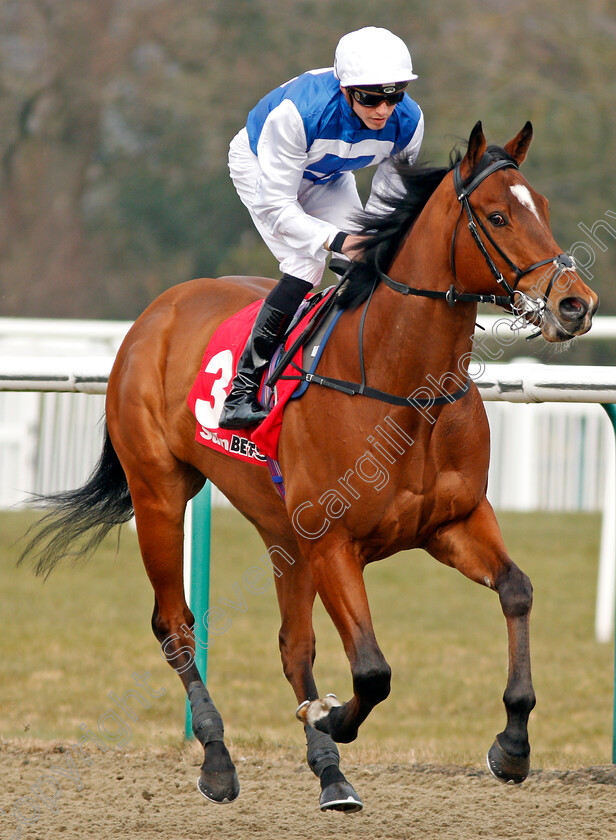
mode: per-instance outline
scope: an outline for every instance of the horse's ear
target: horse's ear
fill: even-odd
[[[482,124],[479,120],[472,129],[469,139],[466,153],[460,164],[460,174],[464,180],[470,177],[473,172],[480,162],[486,150],[487,144],[482,128]]]
[[[533,128],[531,122],[528,120],[517,136],[507,143],[504,148],[513,158],[519,166],[525,160],[533,135]]]

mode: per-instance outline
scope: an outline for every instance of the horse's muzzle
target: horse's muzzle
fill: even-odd
[[[595,295],[588,301],[583,298],[575,296],[569,296],[559,301],[555,310],[550,311],[551,317],[546,319],[543,331],[543,337],[549,342],[561,342],[568,341],[577,336],[583,335],[589,331],[592,325],[592,319],[598,308],[599,302]]]

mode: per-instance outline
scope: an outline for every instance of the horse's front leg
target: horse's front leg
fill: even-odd
[[[306,545],[304,551],[308,554],[313,577],[320,597],[338,631],[351,666],[354,693],[350,700],[341,704],[331,694],[322,699],[302,704],[298,710],[298,717],[322,732],[330,734],[334,741],[349,743],[357,737],[358,729],[375,705],[385,699],[390,691],[391,670],[376,642],[363,577],[363,562],[351,541],[334,547],[321,545]]]
[[[529,578],[511,561],[505,549],[499,527],[491,507],[485,498],[468,519],[440,529],[427,546],[431,554],[442,562],[456,568],[469,578],[497,591],[506,621],[508,634],[508,679],[503,698],[507,715],[507,723],[503,732],[499,733],[487,756],[488,768],[499,781],[521,783],[528,774],[530,766],[530,748],[527,728],[529,715],[536,703],[531,676],[529,633],[529,621],[532,604],[532,588]]]
[[[279,643],[284,674],[294,690],[298,702],[317,700],[318,694],[313,675],[313,665],[315,657],[315,639],[312,621],[313,606],[316,594],[316,589],[308,564],[302,556],[296,543],[286,542],[283,547],[288,562],[275,572],[276,587],[281,616]],[[307,763],[320,782],[321,790],[319,806],[322,811],[335,810],[350,812],[362,810],[363,804],[358,794],[340,770],[340,755],[336,745],[328,734],[318,731],[306,722],[305,729],[307,752]],[[282,541],[279,537],[260,530],[261,535],[267,547],[275,545],[278,552],[272,551],[272,560],[277,558]]]

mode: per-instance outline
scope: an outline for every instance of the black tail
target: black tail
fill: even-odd
[[[36,575],[48,575],[59,561],[65,559],[75,560],[89,557],[113,527],[129,521],[133,514],[133,505],[124,471],[116,453],[105,424],[103,448],[99,462],[87,482],[79,489],[48,495],[33,496],[33,506],[50,510],[32,529],[34,533],[21,555],[19,563],[28,560],[32,561]]]

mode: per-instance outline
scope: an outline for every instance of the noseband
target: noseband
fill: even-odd
[[[460,162],[454,167],[453,177],[457,198],[460,203],[460,213],[453,232],[450,250],[450,262],[453,275],[456,280],[455,249],[456,237],[462,213],[466,212],[469,230],[478,249],[484,258],[494,278],[507,294],[501,295],[459,293],[452,284],[447,292],[418,289],[394,281],[383,272],[379,272],[381,279],[392,289],[402,294],[444,299],[452,307],[458,302],[490,303],[507,308],[525,322],[541,327],[544,321],[548,298],[555,283],[566,270],[576,269],[573,258],[563,253],[537,262],[523,269],[519,268],[496,243],[470,203],[469,197],[484,180],[496,171],[503,168],[520,168],[511,158],[502,158],[482,166],[465,188],[460,171]],[[520,279],[534,270],[551,263],[554,268],[541,299],[534,299],[517,289]],[[498,254],[513,272],[515,279],[512,287],[497,266],[489,253],[481,236],[480,230]]]

